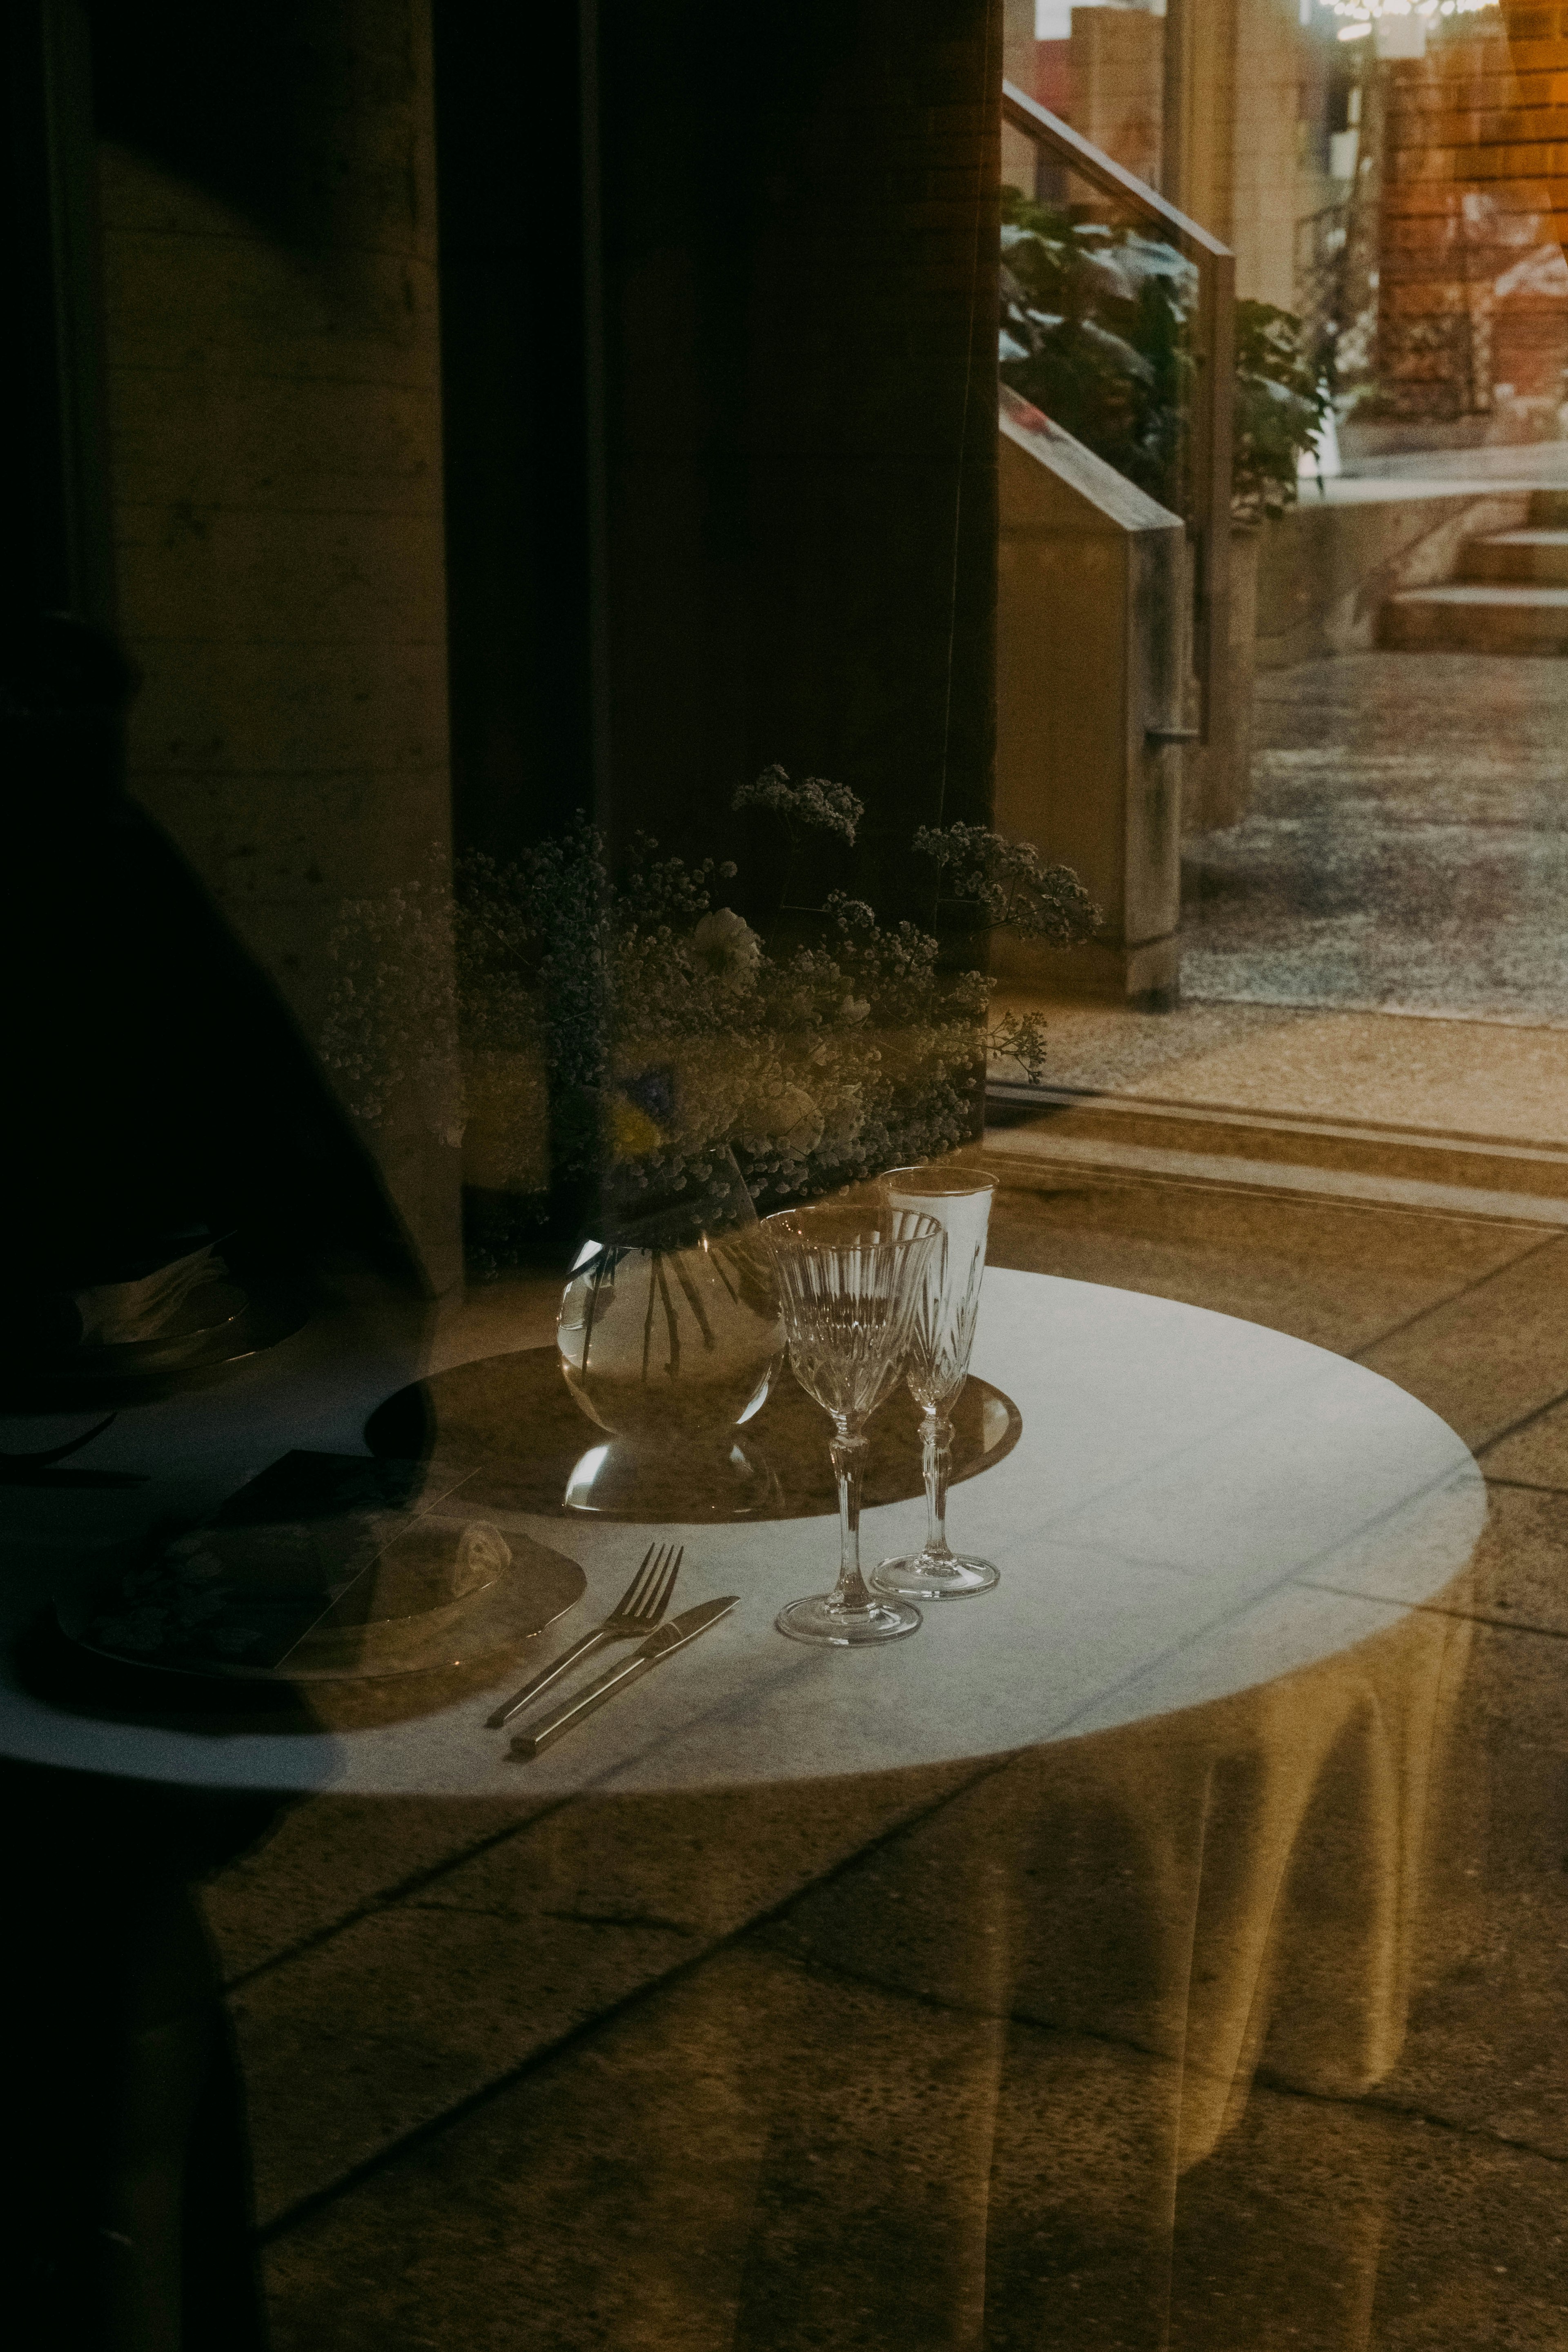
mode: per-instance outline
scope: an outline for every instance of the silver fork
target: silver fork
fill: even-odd
[[[684,1548],[650,1545],[637,1571],[612,1613],[527,1684],[487,1718],[487,1727],[500,1728],[533,1697],[550,1686],[580,1660],[607,1643],[646,1635],[661,1622],[681,1567]]]

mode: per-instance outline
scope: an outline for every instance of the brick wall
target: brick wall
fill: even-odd
[[[1568,7],[1507,7],[1440,39],[1422,60],[1398,60],[1380,68],[1387,78],[1376,400],[1363,414],[1393,422],[1478,425],[1487,438],[1525,438],[1554,433],[1568,347],[1568,272],[1557,247],[1568,229]]]

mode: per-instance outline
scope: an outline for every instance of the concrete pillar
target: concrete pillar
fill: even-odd
[[[998,939],[993,970],[1032,985],[1085,991],[1163,1009],[1176,1002],[1179,981],[1181,749],[1149,742],[1147,730],[1179,728],[1189,665],[1190,559],[1183,523],[1026,404],[1005,394],[1001,421],[1001,527],[999,554],[997,825],[1074,867],[1105,914],[1104,926],[1089,944],[1064,952]]]
[[[1256,681],[1260,526],[1251,524],[1233,525],[1230,542],[1226,688],[1216,705],[1217,717],[1207,743],[1190,747],[1185,755],[1183,786],[1183,830],[1190,832],[1235,824],[1246,815],[1251,798],[1251,744]]]
[[[1237,257],[1237,295],[1290,309],[1294,301],[1294,251],[1297,192],[1298,60],[1296,11],[1290,0],[1170,0],[1166,24],[1163,192],[1184,212],[1231,247]]]
[[[249,32],[222,11],[163,24],[105,15],[98,37],[105,305],[115,554],[121,631],[146,679],[132,718],[130,787],[184,851],[312,1042],[319,1034],[330,973],[329,943],[341,901],[421,880],[450,856],[432,89],[427,0],[333,0],[310,11],[309,40],[290,41],[283,18]],[[437,1139],[412,1103],[398,1130],[377,1140],[393,1195],[437,1291],[460,1279],[456,1150]]]
[[[1096,5],[1072,9],[1070,45],[1071,121],[1073,128],[1145,183],[1158,188],[1161,183],[1164,53],[1163,19],[1142,8]]]
[[[1036,0],[1003,0],[1003,78],[1029,95],[1036,95]],[[1003,184],[1016,186],[1032,197],[1036,188],[1037,152],[1033,143],[1022,134],[1005,126],[1002,131],[1001,175]]]

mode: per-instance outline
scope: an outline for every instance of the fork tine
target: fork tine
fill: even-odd
[[[636,1614],[639,1622],[647,1623],[656,1622],[659,1614],[658,1597],[668,1564],[669,1547],[661,1544],[658,1550],[650,1576],[640,1596]]]
[[[666,1572],[661,1583],[653,1613],[655,1622],[662,1620],[676,1583],[683,1559],[683,1547],[673,1551],[673,1558],[669,1558],[667,1551]]]
[[[535,1695],[551,1685],[575,1662],[605,1643],[660,1624],[684,1557],[684,1548],[650,1543],[637,1571],[612,1613],[542,1673],[536,1675],[487,1718],[488,1728],[500,1728]]]
[[[613,1612],[618,1615],[638,1615],[646,1590],[657,1574],[656,1555],[660,1548],[656,1544],[650,1544],[637,1570]]]

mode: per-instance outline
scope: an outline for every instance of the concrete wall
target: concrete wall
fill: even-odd
[[[1148,745],[1146,728],[1180,723],[1188,664],[1189,556],[1182,523],[1037,413],[1009,395],[1001,418],[1001,527],[999,550],[996,824],[1004,831],[1033,841],[1051,858],[1070,864],[1104,911],[1106,923],[1092,943],[1063,953],[999,938],[993,969],[1016,980],[1149,1003],[1172,1003],[1178,984],[1180,749]]]
[[[1473,486],[1447,491],[1318,503],[1309,495],[1283,516],[1263,524],[1259,537],[1257,663],[1265,669],[1373,646],[1380,606],[1396,590],[1449,579],[1460,547],[1468,540],[1525,523],[1529,494],[1478,491]]]
[[[448,855],[449,822],[434,155],[426,0],[342,0],[316,11],[300,85],[286,108],[274,89],[250,143],[242,51],[153,56],[142,81],[126,88],[107,35],[101,188],[115,552],[121,630],[145,677],[131,738],[131,788],[179,845],[312,1041],[319,1034],[339,902],[417,879]],[[382,1155],[395,1198],[438,1290],[458,1280],[457,1158],[411,1109]]]

